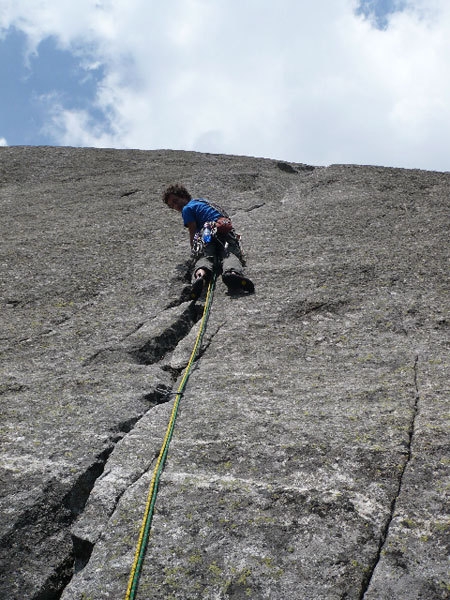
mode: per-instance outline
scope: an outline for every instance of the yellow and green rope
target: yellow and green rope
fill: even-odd
[[[129,578],[127,591],[125,596],[125,600],[134,600],[136,596],[139,581],[149,537],[156,499],[159,481],[164,467],[174,429],[180,402],[182,396],[200,347],[206,327],[212,302],[216,278],[216,274],[214,273],[209,284],[202,317],[197,337],[187,365],[175,396],[174,404],[164,439],[160,451],[153,474],[150,485],[133,563]]]

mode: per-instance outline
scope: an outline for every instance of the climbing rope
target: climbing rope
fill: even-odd
[[[216,278],[216,273],[214,272],[208,287],[203,313],[197,337],[192,352],[176,394],[174,404],[166,432],[155,467],[150,485],[135,554],[134,560],[130,574],[125,600],[133,600],[136,596],[139,581],[149,537],[160,477],[162,473],[173,433],[178,412],[180,401],[191,372],[193,364],[199,350],[206,327],[212,302]]]

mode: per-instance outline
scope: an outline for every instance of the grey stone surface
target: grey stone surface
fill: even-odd
[[[340,164],[321,168],[262,159],[181,152],[0,147],[1,257],[1,567],[0,596],[11,599],[115,600],[124,597],[152,473],[171,412],[175,392],[196,337],[202,305],[185,302],[189,267],[188,237],[177,213],[169,211],[159,200],[165,186],[175,181],[228,207],[243,240],[256,293],[247,297],[230,297],[219,279],[201,352],[185,390],[158,497],[137,598],[432,600],[449,598],[448,261],[450,174]]]

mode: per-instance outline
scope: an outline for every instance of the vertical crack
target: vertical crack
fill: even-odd
[[[362,582],[361,591],[358,600],[364,600],[366,594],[369,588],[376,569],[380,561],[380,558],[389,533],[390,527],[396,511],[396,506],[402,490],[404,474],[409,463],[412,457],[412,446],[415,432],[416,420],[419,410],[419,399],[418,370],[419,356],[416,354],[413,369],[414,397],[414,404],[412,409],[408,432],[408,440],[406,456],[398,478],[398,483],[396,492],[391,502],[389,514],[380,536],[378,548],[374,560]]]
[[[169,314],[170,318],[149,331],[147,341],[138,337],[137,342],[132,337],[146,325],[141,323],[130,335],[123,339],[132,341],[131,347],[121,347],[101,351],[89,359],[89,362],[114,358],[118,363],[128,355],[137,363],[147,365],[160,362],[160,368],[169,373],[172,385],[160,384],[150,392],[141,398],[149,404],[150,408],[169,401],[178,392],[174,392],[174,386],[186,365],[162,360],[171,352],[187,337],[201,317],[200,307],[192,303],[181,311]],[[149,409],[142,413],[134,416],[119,425],[119,429],[111,438],[111,443],[97,466],[97,462],[85,475],[87,486],[83,480],[70,492],[68,500],[75,517],[85,517],[87,505],[88,520],[100,516],[89,512],[88,499],[99,477],[104,471],[107,460],[118,442],[135,427],[136,423],[147,413]],[[101,529],[97,526],[86,530],[86,524],[78,519],[78,527],[72,528],[72,568],[59,593],[54,599],[59,598],[74,576],[80,573],[89,562]],[[105,521],[113,514],[122,496],[135,480],[122,489],[118,488],[112,503],[106,509],[100,517]],[[204,353],[221,326],[219,326],[206,344],[199,349],[196,357],[197,361]],[[147,468],[158,458],[158,452],[151,459]],[[87,488],[80,498],[80,488]]]

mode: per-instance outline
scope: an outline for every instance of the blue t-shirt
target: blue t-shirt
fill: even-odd
[[[184,226],[187,227],[189,223],[195,221],[197,231],[201,230],[205,222],[216,221],[222,214],[205,202],[201,202],[202,199],[192,199],[182,208],[182,215]]]

